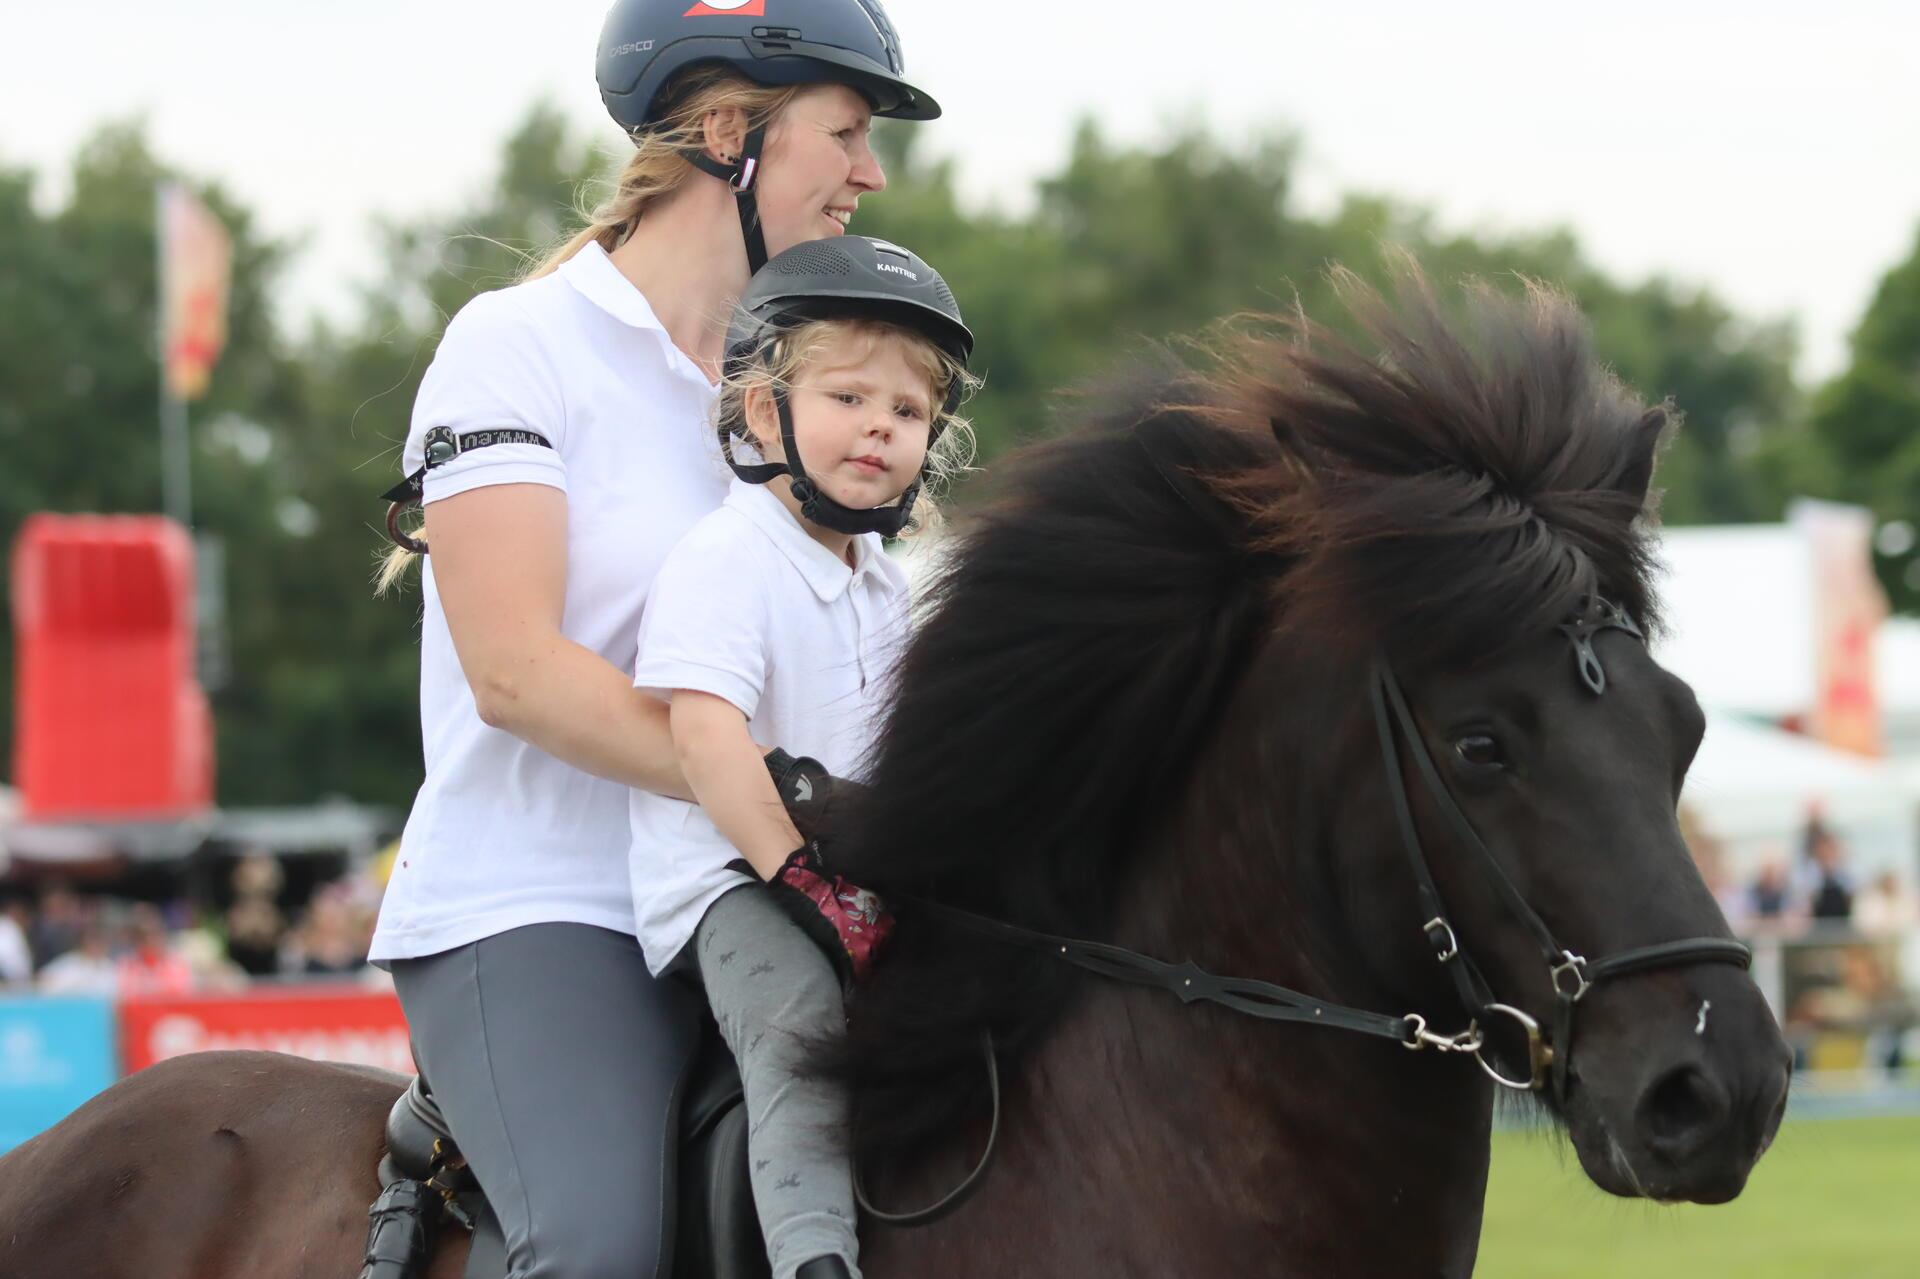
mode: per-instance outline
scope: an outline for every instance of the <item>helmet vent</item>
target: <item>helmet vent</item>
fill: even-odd
[[[944,279],[936,275],[934,279],[935,295],[940,304],[950,311],[958,313],[957,301]]]
[[[775,273],[792,276],[843,276],[852,274],[855,263],[844,252],[826,243],[816,241],[802,244],[778,256],[773,266]]]

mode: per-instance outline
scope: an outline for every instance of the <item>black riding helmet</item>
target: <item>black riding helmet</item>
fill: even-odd
[[[851,318],[870,319],[898,325],[922,336],[965,368],[974,343],[952,293],[938,272],[911,251],[883,240],[847,235],[801,243],[781,253],[754,275],[739,305],[727,337],[726,369],[730,377],[751,361],[768,361],[774,340],[783,333],[812,320]],[[829,497],[805,471],[798,449],[790,407],[782,387],[773,389],[786,461],[745,465],[732,456],[731,423],[722,423],[719,436],[728,465],[744,481],[761,485],[786,474],[806,520],[848,535],[873,532],[895,537],[904,528],[921,485],[917,475],[895,504],[867,510],[849,508]],[[929,449],[937,442],[946,416],[956,408],[963,390],[957,377],[931,423]]]
[[[596,61],[596,75],[602,98],[614,120],[630,133],[654,126],[667,114],[666,87],[682,69],[704,62],[723,63],[762,85],[844,84],[865,96],[877,116],[916,120],[936,119],[942,111],[932,98],[906,82],[898,37],[878,0],[616,0],[603,25]],[[735,192],[751,272],[757,272],[767,261],[753,189],[765,132],[757,128],[747,135],[742,154],[731,164],[719,164],[702,152],[687,156],[692,164],[730,184]]]

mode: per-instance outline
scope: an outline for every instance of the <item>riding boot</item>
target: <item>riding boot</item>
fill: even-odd
[[[360,1279],[414,1279],[424,1273],[431,1256],[434,1222],[442,1209],[441,1201],[425,1182],[412,1179],[396,1179],[386,1186],[370,1210],[371,1225]]]
[[[851,1279],[850,1273],[843,1259],[836,1255],[830,1254],[809,1260],[798,1267],[794,1279]]]

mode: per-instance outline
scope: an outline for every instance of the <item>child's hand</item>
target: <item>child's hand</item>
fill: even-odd
[[[826,871],[820,860],[816,845],[810,842],[791,854],[771,882],[792,905],[797,920],[833,955],[835,947],[844,957],[854,983],[865,983],[892,934],[895,922],[878,896]]]

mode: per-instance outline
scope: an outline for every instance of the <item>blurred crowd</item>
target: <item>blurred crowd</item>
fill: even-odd
[[[1782,849],[1765,857],[1752,875],[1739,880],[1727,875],[1723,851],[1711,835],[1682,821],[1689,845],[1733,930],[1750,941],[1780,945],[1779,995],[1783,1003],[1782,1022],[1800,1068],[1862,1069],[1900,1076],[1920,1055],[1920,899],[1892,868],[1861,877],[1844,842],[1817,809],[1809,812],[1790,853]]]
[[[257,852],[236,860],[223,907],[181,898],[163,902],[127,899],[54,882],[0,899],[0,991],[96,995],[159,995],[238,989],[258,980],[378,978],[365,959],[382,888],[377,864],[315,887],[298,906],[289,905],[286,874],[278,859]]]
[[[1892,937],[1920,926],[1920,902],[1894,869],[1885,869],[1863,880],[1855,871],[1845,844],[1817,810],[1809,813],[1798,838],[1794,857],[1778,851],[1763,860],[1755,873],[1743,881],[1730,880],[1724,872],[1720,852],[1709,836],[1693,831],[1689,840],[1706,878],[1731,926],[1739,933],[1795,936],[1809,933],[1850,931],[1865,937]]]

